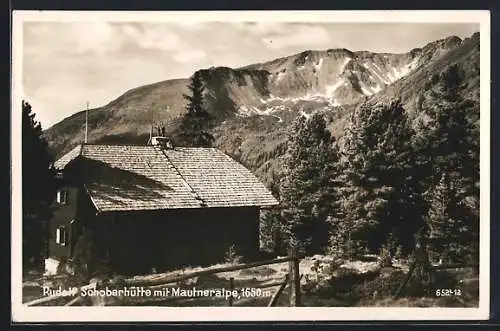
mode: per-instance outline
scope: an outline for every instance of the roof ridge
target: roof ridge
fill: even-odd
[[[88,143],[81,143],[78,145],[97,146],[116,146],[123,147],[121,146],[140,147],[145,147],[149,148],[153,146],[149,145],[145,145],[140,143],[130,143],[124,144],[108,143],[90,142],[86,142]]]
[[[179,170],[169,158],[168,156],[162,148],[155,146],[153,146],[153,147],[164,155],[166,159],[173,168],[177,174],[178,174],[181,179],[183,184],[188,188],[190,192],[196,200],[200,201],[200,205],[202,206],[206,206],[207,205],[206,201],[202,198],[201,197],[187,181]]]
[[[54,161],[51,165],[57,170],[63,170],[66,166],[69,163],[75,159],[81,156],[82,156],[83,144],[77,144],[77,145]]]

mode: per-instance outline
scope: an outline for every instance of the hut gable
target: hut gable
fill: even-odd
[[[78,163],[83,170],[81,174],[84,185],[93,203],[98,211],[120,211],[211,208],[216,207],[244,207],[277,205],[277,201],[259,180],[247,169],[222,152],[214,148],[163,148],[159,146],[140,146],[83,144],[76,147],[53,164],[55,168],[62,171],[71,164]]]

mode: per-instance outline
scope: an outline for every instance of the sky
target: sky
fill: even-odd
[[[376,52],[390,52],[403,53],[432,41],[454,35],[465,38],[480,30],[479,25],[464,23],[360,23],[218,22],[107,22],[103,21],[81,22],[44,22],[23,22],[23,47],[22,72],[23,98],[31,104],[44,130],[75,112],[85,109],[88,100],[90,108],[103,106],[128,90],[143,85],[174,78],[188,78],[196,70],[213,66],[237,67],[290,55],[306,50],[323,50],[331,48],[346,48],[353,51],[366,50]]]

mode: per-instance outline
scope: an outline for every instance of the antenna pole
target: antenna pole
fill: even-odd
[[[86,113],[85,120],[85,143],[87,143],[88,131],[88,113],[89,103],[87,100],[87,105],[85,115]]]

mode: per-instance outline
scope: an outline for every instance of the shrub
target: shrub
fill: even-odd
[[[336,276],[332,278],[324,288],[318,290],[318,295],[322,297],[331,297],[340,299],[346,302],[359,303],[363,304],[375,300],[389,298],[393,297],[403,283],[406,277],[406,273],[399,269],[391,268],[386,268],[388,267],[362,273],[350,269],[342,268],[338,268]],[[422,283],[418,277],[412,276],[404,288],[401,296],[410,297],[422,297],[428,293],[427,289]]]
[[[384,268],[385,267],[391,267],[392,265],[392,259],[390,250],[388,246],[384,245],[381,249],[379,255],[378,263],[380,267]]]
[[[109,278],[113,275],[113,271],[108,260],[103,260],[96,263],[94,268],[93,269],[92,276],[98,276],[102,277]]]
[[[237,264],[241,263],[242,257],[243,256],[238,255],[237,252],[235,245],[234,244],[230,246],[228,250],[225,254],[224,258],[224,262],[231,264]]]
[[[360,273],[354,270],[345,268],[340,268],[336,270],[336,275],[330,279],[326,287],[320,290],[318,295],[325,297],[333,297],[349,301],[355,301],[365,296],[365,292],[360,293],[359,290],[358,285],[377,277],[377,271],[372,271],[364,273]]]
[[[59,274],[66,273],[66,269],[67,267],[68,261],[66,257],[62,257],[57,267],[57,274]]]
[[[396,250],[394,256],[395,259],[400,260],[403,258],[403,249],[402,245],[398,245],[396,248]]]
[[[400,270],[389,268],[383,268],[377,276],[355,285],[352,289],[353,296],[357,299],[375,298],[388,297],[392,297],[397,291],[403,282],[405,277],[405,273]]]
[[[73,258],[72,262],[72,266],[76,274],[83,276],[89,276],[92,271],[92,266],[94,250],[94,246],[93,237],[91,231],[85,230],[78,238],[75,245]]]
[[[269,209],[261,212],[260,223],[260,245],[262,250],[269,252],[275,253],[281,251],[280,242],[280,233],[279,212],[275,209]]]

